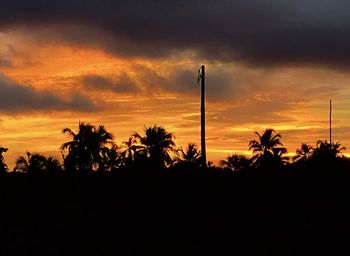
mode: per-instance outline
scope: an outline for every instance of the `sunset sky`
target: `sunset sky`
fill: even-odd
[[[202,63],[207,67],[207,142],[208,160],[215,161],[222,159],[235,152],[246,154],[249,140],[255,138],[254,132],[272,128],[282,134],[282,141],[291,153],[303,142],[313,145],[320,139],[328,139],[328,110],[330,97],[334,103],[334,139],[350,149],[350,70],[350,2],[343,0],[290,1],[266,0],[197,1],[193,0],[164,1],[58,0],[2,0],[0,11],[0,145],[10,149],[5,155],[8,165],[13,166],[16,158],[27,151],[60,156],[59,146],[68,139],[61,131],[66,127],[76,129],[79,121],[105,125],[106,129],[114,134],[116,142],[120,144],[136,131],[142,132],[144,125],[160,124],[175,134],[177,145],[181,147],[191,142],[199,144],[200,134],[199,97],[200,93],[197,81],[197,70]]]

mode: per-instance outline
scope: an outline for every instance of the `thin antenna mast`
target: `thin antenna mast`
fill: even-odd
[[[330,131],[329,129],[330,133],[330,144],[332,144],[332,99],[330,99],[330,108],[329,115],[329,119]]]
[[[205,67],[206,66],[202,65],[199,70],[198,73],[198,81],[200,78],[201,84],[201,151],[202,161],[203,167],[206,167],[206,148],[205,129]]]

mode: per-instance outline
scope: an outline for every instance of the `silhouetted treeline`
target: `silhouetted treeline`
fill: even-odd
[[[252,158],[235,154],[222,161],[219,166],[210,165],[206,167],[200,166],[200,151],[193,143],[182,149],[176,148],[173,134],[158,126],[146,127],[144,134],[136,133],[121,145],[114,144],[112,135],[104,128],[81,123],[77,132],[68,129],[64,130],[71,139],[62,145],[64,161],[61,165],[56,159],[30,153],[18,159],[14,172],[2,175],[0,179],[0,255],[7,255],[157,255],[161,256],[204,255],[224,256],[229,255],[317,255],[323,253],[330,255],[346,255],[350,252],[347,233],[350,228],[350,162],[341,153],[343,149],[340,144],[320,141],[313,147],[303,144],[292,159],[286,159],[286,151],[281,140],[281,135],[270,129],[256,136],[248,145],[253,154]],[[7,167],[1,157],[2,166]],[[6,148],[1,148],[2,153],[6,152]]]
[[[195,144],[190,144],[184,149],[176,148],[175,137],[163,127],[155,125],[151,127],[145,127],[144,134],[135,133],[126,141],[119,145],[115,143],[113,135],[106,130],[104,126],[95,126],[85,123],[79,123],[77,133],[68,127],[62,130],[71,139],[60,146],[63,158],[63,163],[53,157],[46,157],[38,153],[29,153],[25,156],[19,157],[14,168],[13,173],[33,174],[68,175],[78,174],[83,175],[139,175],[143,176],[166,175],[170,174],[177,175],[186,170],[201,170],[199,174],[208,173],[215,175],[231,175],[235,172],[254,173],[258,170],[268,172],[280,170],[285,172],[316,169],[326,167],[334,168],[340,165],[347,168],[350,162],[342,153],[345,148],[338,143],[323,141],[318,141],[314,147],[303,143],[296,151],[295,156],[291,158],[286,156],[287,152],[281,141],[281,135],[272,129],[267,129],[261,134],[255,131],[257,138],[248,142],[248,149],[252,151],[252,158],[245,155],[234,154],[219,162],[219,167],[210,162],[205,166],[201,166],[201,153]],[[4,160],[3,155],[8,149],[0,147],[0,174],[10,172]]]

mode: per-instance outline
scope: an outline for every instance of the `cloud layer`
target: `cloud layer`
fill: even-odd
[[[175,94],[183,96],[199,96],[200,91],[200,87],[198,83],[196,69],[189,67],[182,67],[172,68],[171,71],[163,72],[158,72],[143,65],[135,65],[131,72],[123,72],[112,75],[101,75],[92,73],[78,78],[77,83],[82,85],[83,89],[105,92],[113,92],[119,94],[146,95],[149,96],[160,94]],[[217,68],[213,65],[207,75],[207,80],[206,94],[209,101],[213,101],[222,100],[222,101],[231,100],[248,94],[251,89],[257,89],[258,85],[251,79],[244,81],[247,74],[241,74],[237,75],[223,68]]]
[[[31,0],[4,0],[0,12],[0,29],[16,26],[29,27],[33,32],[33,26],[37,26],[41,40],[60,40],[71,43],[103,48],[112,53],[137,56],[162,57],[181,51],[192,50],[199,56],[214,60],[240,60],[252,65],[273,65],[305,63],[344,67],[350,63],[349,45],[350,41],[350,17],[348,13],[350,2],[343,0],[292,1],[262,0],[245,1],[241,0],[227,1],[192,0],[186,1],[158,1],[146,2],[139,0],[102,1],[88,0],[56,0],[51,1]]]
[[[67,97],[69,99],[62,99],[47,91],[37,91],[13,81],[0,73],[0,112],[7,113],[20,113],[36,111],[63,111],[67,110],[72,111],[94,111],[98,109],[95,104],[88,99],[78,94],[73,94]]]
[[[101,91],[105,91],[105,90],[114,92],[119,93],[136,93],[140,91],[140,89],[136,83],[125,73],[124,73],[119,76],[120,77],[114,78],[108,78],[104,76],[98,75],[93,75],[93,74],[82,77],[81,81],[84,86],[88,89],[96,90]]]

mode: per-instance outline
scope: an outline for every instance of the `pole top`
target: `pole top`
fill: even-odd
[[[203,73],[205,73],[204,69],[205,71],[205,66],[203,65],[202,64],[198,70],[198,75],[197,79],[198,85],[200,81],[203,77]]]

